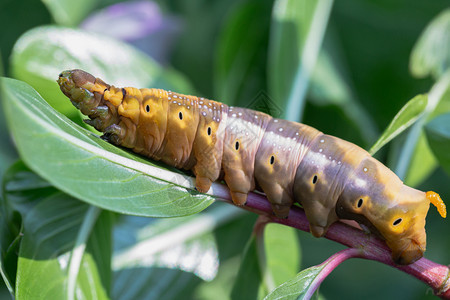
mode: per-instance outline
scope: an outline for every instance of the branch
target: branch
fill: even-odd
[[[442,265],[429,260],[424,257],[412,264],[404,266],[395,264],[391,257],[391,251],[383,240],[372,235],[368,235],[361,230],[341,222],[337,222],[330,226],[325,238],[337,242],[354,249],[359,250],[360,254],[358,257],[365,259],[377,261],[398,269],[413,276],[422,281],[432,288],[435,295],[443,299],[450,299],[450,271],[448,266]],[[309,233],[309,224],[303,209],[293,206],[290,211],[288,218],[284,219],[280,219],[274,216],[271,206],[264,194],[250,193],[246,204],[243,208],[261,215],[265,215],[273,222],[296,228]],[[227,202],[231,202],[231,198],[228,188],[224,185],[215,183],[209,193]]]

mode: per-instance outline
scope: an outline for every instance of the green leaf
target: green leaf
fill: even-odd
[[[114,233],[115,253],[113,263],[113,268],[116,272],[113,287],[113,299],[136,299],[137,295],[147,295],[146,298],[157,299],[206,298],[191,296],[200,284],[209,285],[210,281],[214,279],[230,252],[239,252],[243,250],[236,246],[241,239],[236,241],[236,237],[244,234],[246,239],[252,226],[242,228],[242,222],[230,222],[242,220],[242,210],[224,203],[217,202],[207,210],[195,215],[178,218],[154,219],[131,216],[121,216]],[[225,243],[229,250],[220,247],[220,243]],[[231,270],[233,277],[237,271],[237,267]],[[214,289],[212,295],[216,294],[218,289]],[[202,284],[200,278],[206,281]]]
[[[127,300],[144,299],[152,300],[167,299],[196,299],[193,295],[195,288],[202,280],[191,273],[173,269],[165,268],[147,268],[135,267],[133,268],[123,269],[119,270],[114,273],[113,299]]]
[[[76,1],[66,0],[41,0],[47,7],[56,23],[60,25],[70,26],[74,26],[79,24],[87,15],[97,3],[99,1],[93,0],[80,0]]]
[[[8,122],[20,153],[24,160],[30,168],[60,189],[75,197],[97,206],[118,212],[145,216],[170,217],[188,215],[201,211],[213,202],[212,197],[185,189],[179,186],[193,187],[193,178],[158,168],[144,160],[126,152],[103,141],[96,136],[74,124],[69,120],[52,109],[28,84],[15,80],[6,78],[2,79],[4,86],[4,104]],[[167,182],[178,182],[178,186],[172,183]]]
[[[369,151],[370,154],[373,155],[381,148],[390,141],[408,128],[424,113],[427,106],[427,95],[419,95],[407,102],[397,114],[374,145],[373,145]]]
[[[39,201],[51,195],[60,192],[49,183],[33,172],[25,165],[23,161],[19,160],[8,169],[3,178],[3,196],[5,200],[5,213],[9,219],[10,218],[14,210],[25,216]]]
[[[404,179],[404,183],[409,186],[415,187],[422,183],[425,179],[429,177],[436,168],[438,163],[427,142],[426,136],[423,129],[420,134],[410,162],[408,170]]]
[[[436,79],[440,78],[450,67],[450,9],[446,9],[433,19],[421,35],[414,47],[411,54],[410,65],[411,73],[415,76],[421,78],[431,75]]]
[[[261,297],[258,297],[262,292],[263,275],[261,271],[260,258],[259,248],[257,238],[254,233],[249,240],[245,248],[244,255],[236,278],[234,284],[231,295],[231,299],[258,299]]]
[[[74,299],[76,293],[77,297],[89,299],[107,299],[105,288],[101,284],[97,266],[90,253],[83,251],[96,219],[95,212],[100,209],[85,204],[62,193],[58,193],[44,199],[31,210],[24,220],[24,235],[19,254],[16,287],[16,299],[27,299],[34,297],[45,299]],[[70,287],[72,282],[74,286],[71,291]]]
[[[36,27],[22,35],[15,45],[12,53],[11,64],[13,77],[28,83],[36,89],[54,108],[70,117],[78,116],[78,112],[61,92],[56,82],[59,72],[68,69],[82,69],[116,86],[134,86],[139,88],[152,87],[177,90],[184,93],[192,93],[192,88],[182,76],[171,70],[165,70],[145,54],[122,42],[97,34],[89,33],[84,31],[53,26]]]
[[[305,98],[311,74],[313,70],[319,51],[325,31],[333,2],[332,0],[279,0],[274,2],[269,49],[268,72],[268,81],[270,94],[279,102],[284,104],[280,106],[286,108],[283,117],[289,120],[295,121],[299,121],[302,115]]]
[[[267,35],[270,19],[269,19],[271,4],[269,1],[258,1],[256,2],[244,2],[236,6],[229,16],[224,29],[219,38],[216,68],[215,88],[217,97],[222,102],[234,105],[250,107],[251,108],[255,106],[252,100],[257,100],[258,94],[265,85],[264,62],[266,53]]]
[[[308,99],[313,103],[321,106],[328,105],[335,105],[339,107],[352,122],[356,125],[355,127],[360,129],[361,135],[368,145],[372,144],[377,138],[379,134],[373,118],[355,97],[347,78],[342,74],[345,67],[337,63],[337,61],[342,62],[341,57],[339,60],[332,57],[327,51],[326,44],[319,54],[319,56],[311,78],[311,85],[309,91]]]
[[[426,136],[432,150],[439,162],[446,172],[450,175],[450,112],[437,117],[428,123],[425,127]]]
[[[292,278],[297,274],[300,267],[301,250],[297,234],[297,230],[293,228],[273,223],[270,223],[265,227],[264,236],[265,254],[267,263],[267,272],[269,273],[273,283],[273,286],[269,286],[269,290]]]
[[[294,278],[284,283],[279,286],[264,298],[265,300],[278,299],[309,299],[314,291],[310,290],[313,285],[314,280],[317,278],[327,265],[326,263],[320,265],[308,268],[302,271]]]

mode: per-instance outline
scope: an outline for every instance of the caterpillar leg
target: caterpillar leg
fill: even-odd
[[[247,193],[237,192],[230,191],[230,192],[232,199],[232,200],[235,205],[242,206],[247,202],[247,198],[248,194]]]
[[[212,181],[209,179],[210,178],[197,176],[196,179],[196,188],[200,193],[204,193],[208,192],[212,184]]]
[[[288,217],[291,205],[276,204],[272,203],[271,205],[274,213],[276,217],[283,219],[287,218]]]

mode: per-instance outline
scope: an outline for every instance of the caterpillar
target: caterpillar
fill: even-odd
[[[215,101],[158,89],[117,88],[86,72],[76,69],[62,72],[57,81],[61,90],[81,112],[90,118],[84,121],[104,133],[103,138],[114,144],[128,148],[142,155],[175,167],[192,171],[196,177],[196,189],[200,192],[207,192],[214,181],[223,179],[229,188],[234,204],[245,205],[249,191],[259,189],[265,193],[276,217],[285,218],[295,201],[303,207],[310,225],[310,231],[316,238],[325,235],[330,225],[340,219],[356,220],[363,228],[384,239],[391,250],[394,262],[401,265],[410,264],[422,257],[426,247],[425,219],[431,202],[436,206],[442,217],[446,218],[446,206],[437,193],[430,191],[426,193],[407,186],[388,168],[360,147],[336,137],[325,134],[307,125],[274,118],[264,113],[249,109],[229,106]]]

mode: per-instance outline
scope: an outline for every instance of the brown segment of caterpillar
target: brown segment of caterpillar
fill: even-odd
[[[410,264],[423,256],[426,246],[425,220],[430,202],[435,205],[442,216],[446,216],[445,204],[435,192],[425,193],[407,186],[390,170],[359,147],[336,137],[327,135],[307,125],[274,118],[266,114],[248,109],[228,106],[219,102],[157,89],[116,88],[81,70],[62,71],[58,79],[61,90],[81,112],[91,118],[87,123],[104,132],[106,138],[114,144],[130,148],[136,152],[176,167],[192,170],[196,176],[196,188],[201,192],[208,191],[212,183],[220,178],[222,173],[235,205],[245,205],[247,194],[257,186],[266,194],[275,214],[280,218],[287,217],[293,203],[298,202],[304,209],[310,225],[310,232],[317,237],[325,235],[330,225],[340,219],[355,220],[373,233],[385,239],[392,252],[393,261],[400,264]]]

